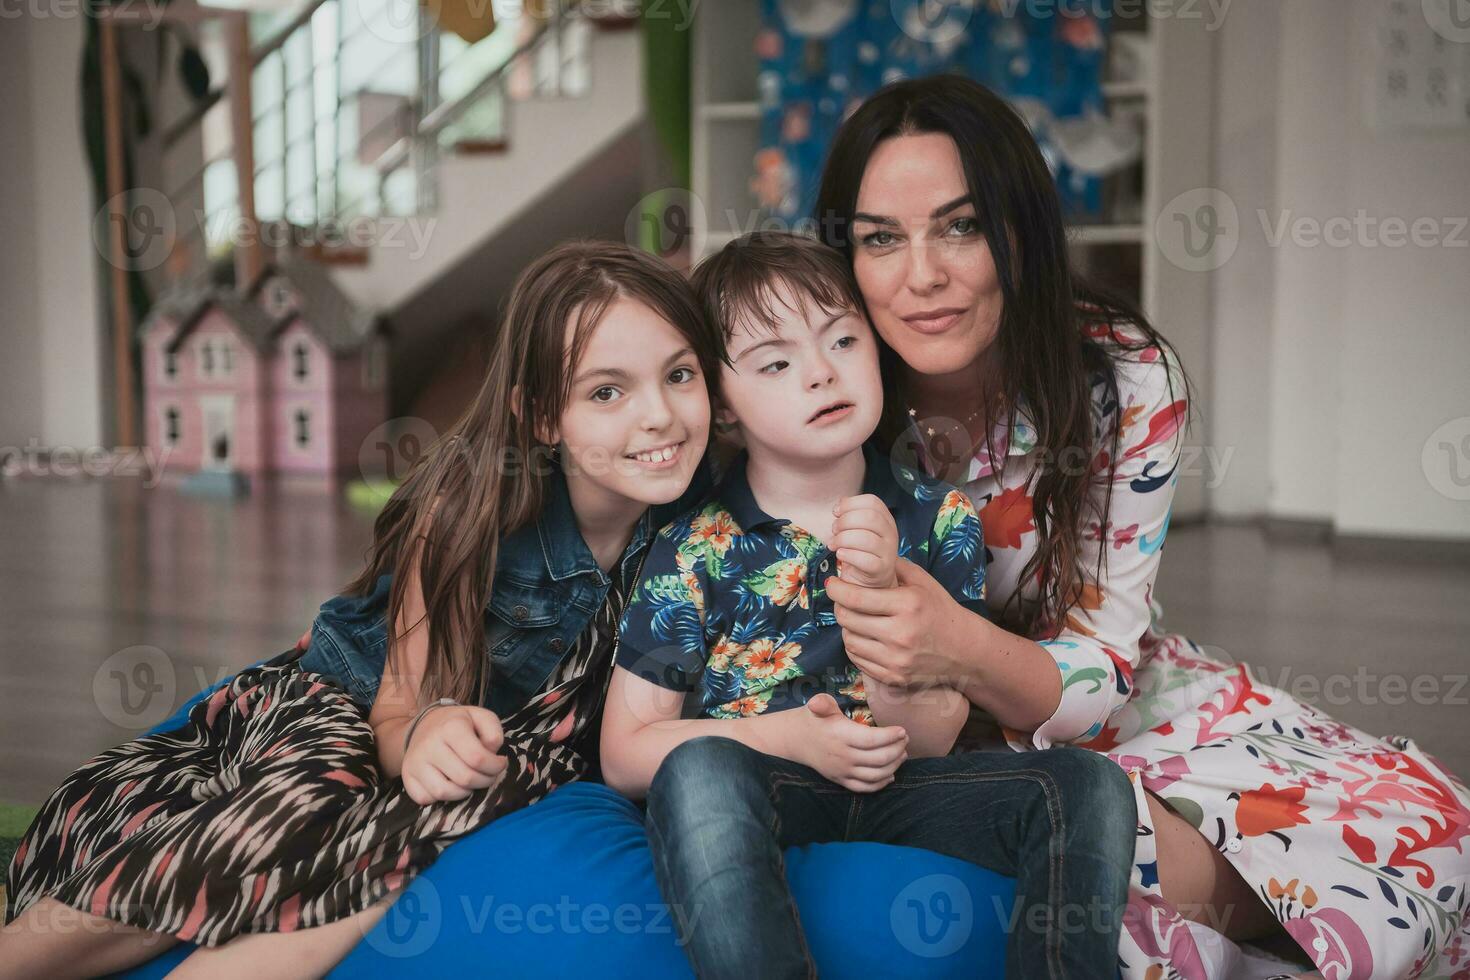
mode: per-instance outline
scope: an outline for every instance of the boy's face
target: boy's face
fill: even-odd
[[[803,291],[781,285],[776,286],[771,305],[778,318],[773,331],[740,319],[727,342],[731,365],[722,369],[722,410],[738,424],[749,452],[798,464],[839,458],[861,446],[875,430],[882,414],[882,391],[877,344],[865,317],[854,308],[833,312],[824,309]]]

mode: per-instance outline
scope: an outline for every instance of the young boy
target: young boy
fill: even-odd
[[[727,362],[720,379],[720,419],[737,427],[746,447],[706,504],[658,533],[625,614],[602,730],[601,764],[607,783],[632,798],[647,797],[647,822],[659,884],[676,915],[687,953],[699,977],[810,975],[813,969],[782,869],[782,848],[823,841],[870,840],[942,851],[1017,878],[1018,924],[1008,944],[1008,976],[1112,977],[1134,842],[1134,799],[1123,771],[1100,755],[1072,748],[1033,753],[977,752],[949,755],[968,713],[968,701],[939,679],[922,691],[895,690],[873,683],[845,655],[843,628],[822,583],[833,574],[865,588],[893,588],[900,556],[923,568],[962,605],[984,614],[984,568],[980,521],[966,496],[887,459],[869,443],[883,412],[878,346],[842,256],[811,239],[758,232],[735,241],[700,266],[693,281],[727,337]]]

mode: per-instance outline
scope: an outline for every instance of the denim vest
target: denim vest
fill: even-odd
[[[605,600],[611,581],[597,563],[578,530],[565,479],[559,467],[545,478],[545,504],[537,521],[507,535],[501,540],[491,598],[485,612],[486,648],[492,669],[486,706],[504,716],[524,705],[551,675]],[[298,661],[302,669],[328,675],[365,708],[374,702],[386,661],[387,628],[386,614],[392,574],[380,575],[372,592],[363,596],[339,595],[322,604],[312,627],[310,647]],[[701,463],[689,488],[679,500],[644,511],[618,563],[625,580],[637,573],[640,559],[658,527],[697,502],[712,484],[707,458]]]

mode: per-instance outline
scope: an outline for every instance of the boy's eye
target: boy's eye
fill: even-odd
[[[696,377],[696,373],[690,368],[686,367],[680,367],[671,372],[669,379],[673,384],[685,384],[692,380]]]
[[[593,391],[590,396],[593,401],[605,403],[609,402],[615,399],[620,393],[618,389],[612,386],[601,386]]]
[[[857,338],[853,336],[844,336],[834,343],[834,349],[847,349],[851,347],[857,342]]]
[[[778,360],[766,365],[759,369],[759,373],[773,375],[785,369],[790,364],[786,361],[782,360]]]

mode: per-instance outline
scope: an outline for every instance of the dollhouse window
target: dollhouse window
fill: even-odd
[[[305,381],[309,375],[309,350],[305,343],[298,341],[293,348],[292,352],[293,358],[293,376],[299,382]]]
[[[170,406],[165,410],[164,419],[164,440],[166,446],[177,446],[181,436],[181,413],[177,407]]]
[[[201,376],[207,378],[213,378],[215,373],[214,345],[212,341],[206,340],[201,343],[199,350],[200,354],[200,368]]]
[[[233,345],[227,341],[221,341],[219,345],[220,367],[220,373],[227,378],[233,374],[234,366],[234,354]]]
[[[166,380],[174,382],[177,378],[178,374],[177,351],[166,349],[162,352],[163,356],[163,375]]]
[[[309,447],[311,442],[310,433],[310,414],[305,408],[298,408],[293,416],[294,428],[294,442],[297,449],[305,449]]]

